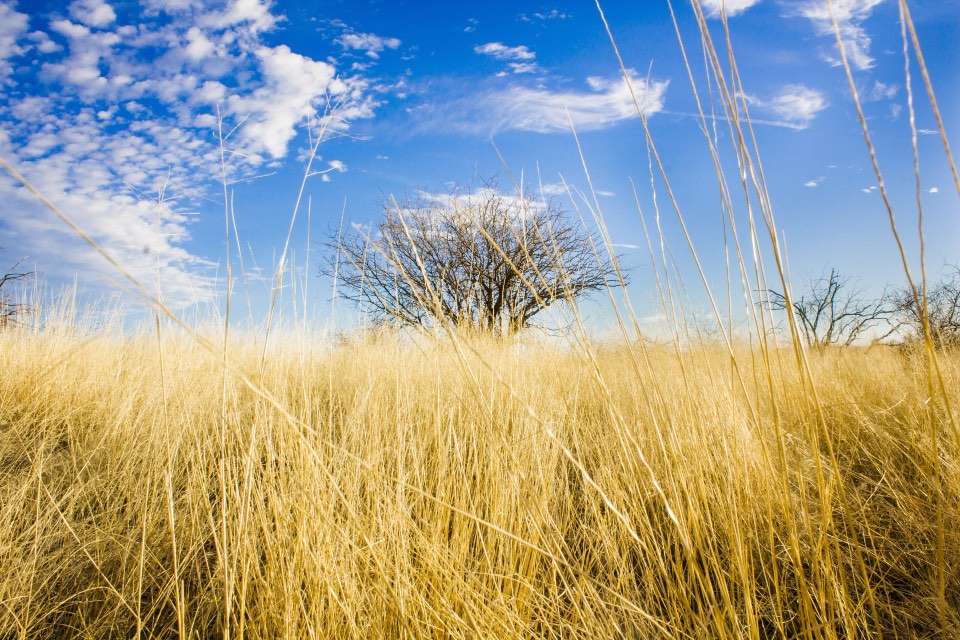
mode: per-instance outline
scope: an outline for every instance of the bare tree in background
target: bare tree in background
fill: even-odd
[[[849,346],[867,333],[870,329],[887,323],[893,311],[885,297],[877,300],[871,300],[865,297],[863,288],[854,288],[850,278],[840,275],[835,268],[828,273],[810,282],[804,294],[793,300],[793,311],[802,332],[808,344],[819,349],[832,345]],[[787,310],[787,299],[782,293],[768,289],[768,303],[773,310]]]
[[[506,336],[530,326],[537,315],[552,304],[573,301],[619,282],[612,262],[598,238],[577,222],[570,221],[559,207],[504,195],[492,187],[467,196],[432,197],[418,195],[397,206],[392,202],[382,202],[383,219],[367,228],[354,227],[341,237],[327,240],[331,253],[323,272],[336,278],[340,294],[372,314],[375,320],[416,327],[430,327],[440,320],[488,334]]]
[[[960,346],[960,264],[956,265],[947,265],[945,277],[927,290],[927,313],[931,338],[935,346]],[[894,292],[890,297],[897,329],[904,331],[906,340],[922,340],[924,335],[924,321],[922,309],[916,302],[923,300],[922,291],[911,292],[909,286]]]
[[[32,278],[35,274],[31,271],[20,271],[21,266],[25,260],[25,258],[15,263],[12,268],[0,277],[0,329],[7,328],[19,323],[19,318],[29,313],[31,309],[28,305],[18,302],[11,296],[10,289],[15,284]]]

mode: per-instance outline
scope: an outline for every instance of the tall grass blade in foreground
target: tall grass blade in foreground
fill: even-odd
[[[758,292],[768,290],[768,272],[792,308],[786,261],[725,19],[719,50],[695,1],[710,103],[702,105],[697,77],[687,65],[719,189],[723,219],[733,241],[734,270],[726,282],[741,284],[748,330],[737,335],[709,289],[711,280],[697,262],[699,282],[708,289],[719,341],[700,338],[681,305],[688,288],[662,230],[661,210],[654,200],[657,235],[649,240],[663,312],[673,318],[672,345],[645,339],[629,299],[608,291],[619,335],[600,341],[573,305],[568,344],[518,343],[475,336],[440,320],[437,335],[363,334],[338,346],[298,349],[307,337],[271,318],[256,339],[230,326],[229,312],[216,323],[187,324],[167,309],[160,296],[113,264],[157,315],[152,331],[132,332],[109,326],[88,332],[64,313],[41,331],[0,331],[0,353],[16,355],[0,375],[0,637],[595,637],[744,638],[948,637],[960,624],[960,473],[954,414],[960,383],[959,354],[935,351],[928,335],[923,350],[881,348],[808,351],[792,316],[786,345],[768,336],[774,318]],[[652,186],[665,196],[694,260],[698,255],[640,106]],[[576,210],[602,230],[593,256],[611,261],[624,281],[584,160],[587,194],[567,185]],[[742,203],[725,177],[726,152],[739,170]],[[224,169],[225,233],[237,242]],[[43,201],[96,250],[111,257],[51,203]],[[729,128],[730,150],[718,146],[718,120]],[[427,282],[419,303],[437,306],[439,297]],[[271,290],[278,297],[287,246]],[[748,234],[735,223],[742,206]],[[371,246],[388,261],[390,246]],[[416,255],[408,269],[425,270]]]

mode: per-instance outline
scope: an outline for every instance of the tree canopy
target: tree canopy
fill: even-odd
[[[531,325],[536,316],[555,303],[574,301],[619,282],[613,260],[596,234],[588,230],[579,220],[571,220],[558,205],[503,194],[493,187],[469,194],[438,197],[418,194],[399,202],[382,200],[380,221],[366,227],[355,226],[327,242],[332,251],[323,271],[336,278],[338,291],[380,321],[427,328],[441,321],[495,335],[510,335]]]

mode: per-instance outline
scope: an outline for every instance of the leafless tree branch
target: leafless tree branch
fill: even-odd
[[[18,324],[21,317],[31,312],[29,305],[16,301],[10,294],[10,288],[17,283],[30,279],[35,275],[33,271],[27,271],[19,270],[27,258],[23,258],[18,261],[4,274],[0,278],[0,329],[7,328]]]
[[[492,335],[508,336],[530,326],[541,311],[558,302],[570,302],[615,284],[615,270],[611,259],[597,259],[590,245],[591,233],[578,223],[571,222],[558,206],[524,201],[489,188],[477,194],[439,199],[422,196],[409,197],[400,205],[381,201],[382,219],[368,229],[360,229],[326,241],[329,259],[322,271],[331,277],[336,268],[340,294],[371,313],[375,320],[426,328],[441,320]]]
[[[850,346],[865,335],[870,329],[888,323],[894,311],[886,295],[876,300],[865,299],[864,289],[854,287],[851,279],[838,273],[836,269],[831,269],[828,275],[824,275],[810,282],[803,295],[794,299],[792,310],[808,344],[819,349],[832,345]],[[780,291],[767,290],[767,302],[772,310],[787,310],[786,298]]]

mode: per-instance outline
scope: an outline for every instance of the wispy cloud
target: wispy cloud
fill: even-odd
[[[399,48],[402,43],[399,39],[390,37],[383,37],[370,33],[359,33],[349,32],[343,34],[335,40],[346,50],[357,50],[365,52],[365,55],[374,59],[378,59],[381,52],[387,49],[394,50]]]
[[[875,79],[873,86],[868,90],[863,93],[865,101],[880,101],[893,99],[899,93],[899,86],[894,84],[885,84]]]
[[[553,183],[546,183],[538,186],[538,192],[547,198],[551,197],[568,196],[567,186],[562,182],[555,182]],[[616,192],[598,189],[595,192],[597,196],[610,198],[616,196]],[[577,189],[571,189],[575,194]]]
[[[501,77],[511,74],[527,74],[540,72],[540,68],[535,60],[536,54],[524,45],[511,47],[499,42],[492,42],[474,47],[474,52],[480,55],[484,55],[500,61],[507,61],[507,70],[497,72],[497,76]]]
[[[553,9],[536,12],[530,14],[522,13],[518,15],[518,20],[525,22],[531,22],[538,21],[543,22],[551,20],[565,20],[571,18],[571,14],[562,11],[554,7]]]
[[[928,189],[927,188],[927,193],[932,194],[940,193],[938,187],[932,187]]]
[[[491,42],[474,47],[475,53],[492,57],[497,60],[506,61],[527,61],[535,59],[535,52],[529,50],[526,45],[514,46],[508,46],[500,42]]]
[[[865,70],[873,66],[874,60],[869,54],[871,38],[862,24],[869,18],[874,8],[883,0],[831,0],[832,10],[848,60],[854,69]],[[834,28],[831,16],[831,5],[825,0],[800,0],[788,5],[790,14],[807,18],[812,22],[817,33],[834,39]],[[835,56],[828,56],[828,60],[835,65],[840,64],[839,53]]]
[[[783,87],[770,99],[763,99],[751,96],[747,98],[748,102],[770,113],[781,121],[800,129],[808,127],[815,117],[822,111],[828,107],[828,103],[824,95],[819,91],[800,84],[791,84]]]
[[[522,63],[512,62],[507,65],[511,73],[516,74],[526,74],[539,72],[540,68],[538,64],[534,62],[530,63]]]
[[[819,186],[825,179],[825,177],[819,177],[819,178],[807,181],[803,186],[810,188],[815,188]]]
[[[591,77],[586,80],[587,90],[552,90],[547,88],[517,84],[504,88],[497,87],[462,96],[450,101],[425,105],[413,112],[422,130],[439,130],[476,135],[487,135],[510,130],[542,133],[569,132],[571,120],[579,132],[604,129],[637,117],[636,108],[627,85],[621,77],[607,78]],[[631,72],[631,82],[644,115],[650,116],[663,110],[664,97],[670,81],[651,81],[648,87],[646,80]]]
[[[707,15],[715,18],[721,16],[721,11],[725,11],[726,15],[731,17],[742,13],[760,2],[762,0],[700,0],[700,4],[704,9]]]

